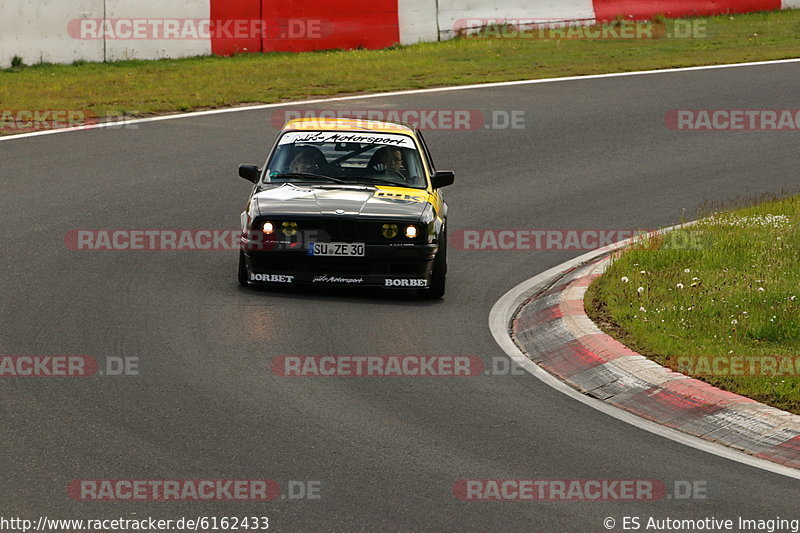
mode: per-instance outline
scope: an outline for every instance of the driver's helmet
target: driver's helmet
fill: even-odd
[[[327,161],[323,153],[317,148],[313,146],[299,146],[289,162],[289,172],[318,173],[327,166]]]
[[[373,173],[387,173],[387,171],[392,170],[404,176],[404,166],[402,148],[391,146],[383,146],[372,155],[368,164],[368,170]]]

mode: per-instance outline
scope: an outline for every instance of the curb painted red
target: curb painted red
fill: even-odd
[[[522,351],[541,367],[579,391],[649,420],[713,442],[721,443],[761,458],[786,466],[800,469],[800,416],[776,409],[665,368],[637,353],[603,332],[588,318],[583,307],[583,297],[591,281],[597,277],[610,256],[598,260],[560,275],[549,284],[550,288],[536,294],[519,308],[512,323],[512,338]]]

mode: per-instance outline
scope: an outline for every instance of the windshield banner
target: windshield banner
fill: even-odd
[[[278,145],[305,143],[350,143],[371,144],[388,145],[414,149],[416,148],[412,139],[405,135],[394,134],[372,133],[332,132],[288,132],[281,137]]]

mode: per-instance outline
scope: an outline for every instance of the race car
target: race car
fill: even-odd
[[[421,132],[410,125],[352,119],[301,118],[289,121],[282,129],[263,168],[253,165],[240,165],[239,175],[254,184],[241,219],[242,234],[237,281],[242,285],[287,286],[303,284],[321,286],[356,287],[415,290],[422,296],[439,299],[445,292],[447,267],[447,207],[440,189],[455,182],[453,171],[437,171]]]

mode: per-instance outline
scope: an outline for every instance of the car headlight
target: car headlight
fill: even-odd
[[[298,226],[297,222],[283,222],[281,226],[283,234],[288,237],[294,236],[297,232]]]
[[[391,239],[397,236],[398,232],[398,226],[395,224],[383,224],[381,230],[383,236],[388,239]]]
[[[416,226],[410,225],[405,228],[405,236],[410,239],[412,239],[416,238],[418,234],[418,230]]]
[[[262,232],[266,235],[270,235],[274,233],[274,226],[272,222],[267,221],[263,224],[262,228]]]

